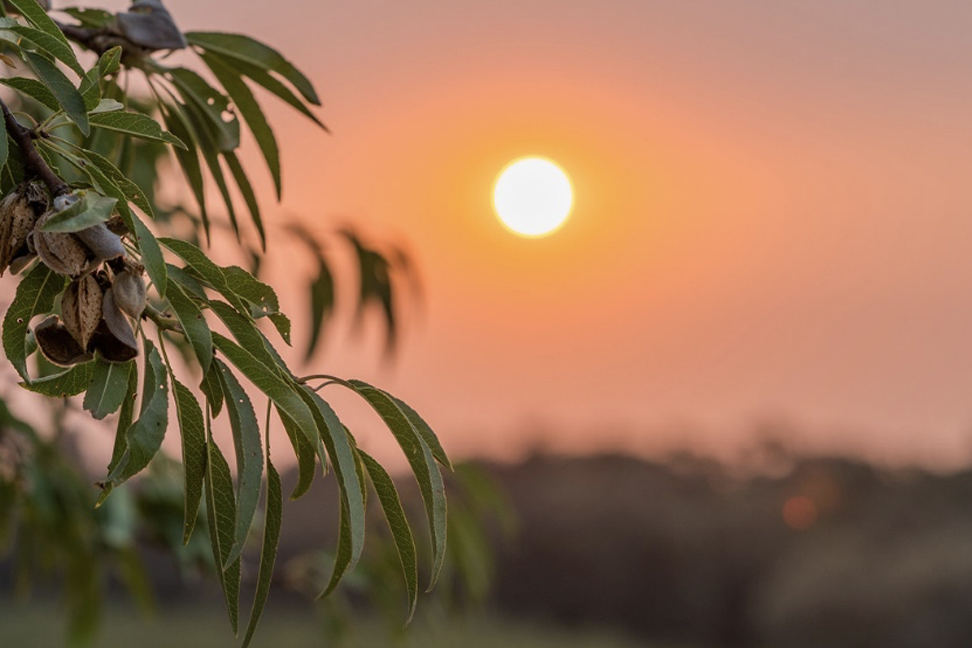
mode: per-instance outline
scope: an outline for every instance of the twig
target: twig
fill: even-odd
[[[23,155],[25,166],[44,182],[54,197],[70,193],[70,186],[54,172],[39,153],[34,145],[32,131],[19,122],[1,98],[0,103],[7,131],[17,145]]]

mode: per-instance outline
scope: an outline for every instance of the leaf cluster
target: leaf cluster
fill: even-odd
[[[362,556],[368,493],[375,493],[399,554],[412,617],[418,594],[418,561],[412,529],[395,486],[385,469],[362,449],[320,391],[327,385],[352,391],[372,407],[403,450],[421,492],[431,541],[431,588],[444,564],[447,525],[445,490],[440,468],[451,464],[434,433],[417,412],[396,397],[368,383],[329,376],[299,377],[287,366],[265,329],[289,346],[292,326],[272,288],[242,267],[218,265],[193,241],[156,234],[166,223],[158,217],[152,184],[137,181],[171,149],[195,198],[200,229],[209,243],[213,232],[203,168],[216,185],[235,236],[241,241],[241,230],[228,179],[237,186],[264,251],[267,237],[260,206],[239,158],[241,121],[246,123],[270,171],[278,199],[283,186],[276,138],[252,90],[256,86],[279,98],[323,128],[311,108],[321,104],[311,82],[276,50],[248,36],[211,32],[180,33],[160,2],[144,16],[69,8],[74,24],[58,24],[33,0],[9,0],[17,15],[0,15],[0,61],[18,72],[1,81],[19,101],[16,113],[0,100],[0,189],[32,224],[25,239],[2,240],[25,268],[2,324],[2,346],[27,390],[52,398],[82,397],[83,408],[97,419],[115,416],[115,442],[97,505],[104,506],[118,486],[143,473],[155,460],[169,429],[179,429],[184,470],[182,542],[190,543],[203,510],[214,560],[234,632],[241,630],[239,603],[243,551],[261,501],[265,523],[253,606],[243,633],[243,646],[250,642],[270,588],[283,510],[280,478],[271,458],[269,427],[278,423],[286,432],[300,475],[291,499],[304,495],[318,471],[334,474],[340,490],[339,538],[331,576],[321,595],[331,593]],[[362,305],[372,300],[381,306],[393,341],[395,323],[388,261],[349,234],[359,260]],[[312,330],[306,356],[317,349],[320,329],[333,304],[333,281],[323,254],[314,247],[319,272],[311,287]],[[166,65],[156,52],[184,45],[196,51],[215,83],[189,67]],[[142,76],[152,94],[147,100],[132,97],[126,89],[132,74]],[[228,421],[233,448],[221,448],[212,433],[215,419]],[[167,345],[185,349],[192,362],[188,373],[170,361]],[[47,366],[41,355],[63,367],[54,373],[37,375],[28,368],[32,357]],[[83,66],[77,50],[94,52],[91,66]],[[25,196],[39,188],[44,198],[28,205]],[[0,225],[15,217],[0,207]],[[64,345],[76,350],[54,353]]]

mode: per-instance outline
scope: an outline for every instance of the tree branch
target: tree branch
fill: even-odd
[[[16,118],[5,103],[0,98],[0,106],[2,110],[7,132],[18,146],[24,158],[25,167],[39,177],[47,186],[54,198],[71,192],[68,184],[53,171],[37,150],[33,142],[34,137],[31,130],[21,124]]]

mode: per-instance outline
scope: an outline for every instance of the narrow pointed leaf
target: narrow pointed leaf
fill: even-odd
[[[281,413],[281,419],[292,446],[298,462],[298,481],[289,499],[295,500],[306,494],[313,482],[317,460],[317,452],[315,447],[297,427],[290,418]]]
[[[135,112],[121,111],[117,112],[97,113],[89,116],[91,126],[113,131],[146,140],[167,143],[183,149],[189,148],[179,138],[163,130],[157,122],[147,115]]]
[[[204,375],[200,387],[204,394],[206,395],[210,410],[210,415],[214,418],[220,414],[224,400],[224,395],[221,381],[218,372],[211,363],[210,368]]]
[[[234,634],[238,632],[240,579],[241,561],[237,559],[225,569],[222,568],[233,542],[236,513],[231,474],[227,461],[210,437],[207,446],[208,452],[206,468],[206,503],[214,558],[230,621]]]
[[[226,405],[230,420],[236,454],[238,484],[236,506],[236,522],[233,544],[223,563],[224,567],[236,560],[242,552],[258,503],[260,494],[263,468],[263,453],[259,425],[251,401],[236,378],[226,365],[216,359],[217,366],[226,398]]]
[[[123,363],[110,363],[99,358],[89,364],[93,365],[92,375],[83,404],[84,409],[90,412],[93,417],[100,420],[119,409],[126,396],[126,389],[129,379],[129,373],[135,370],[135,363],[131,361]]]
[[[76,57],[73,50],[63,37],[57,38],[42,30],[21,25],[17,25],[4,28],[15,33],[31,42],[42,51],[63,62],[81,77],[85,74]]]
[[[252,187],[238,158],[235,153],[226,152],[222,155],[226,162],[243,197],[259,235],[261,243],[261,248],[266,252],[266,236],[258,201]]]
[[[14,299],[8,308],[3,322],[2,341],[5,354],[25,382],[31,382],[26,366],[27,348],[27,334],[30,321],[35,315],[50,313],[53,309],[55,298],[62,292],[65,285],[65,278],[55,273],[40,262],[18,284]]]
[[[261,151],[273,178],[278,200],[281,196],[281,176],[279,150],[274,134],[263,112],[249,88],[238,73],[217,58],[203,54],[202,58],[225,90],[251,131]]]
[[[328,453],[341,490],[343,524],[347,526],[347,553],[339,553],[338,559],[344,563],[337,562],[331,580],[323,595],[330,593],[344,574],[355,566],[363,549],[365,533],[365,506],[360,485],[357,463],[344,426],[328,403],[307,386],[301,388],[300,394],[311,408],[317,421],[317,428]]]
[[[43,56],[29,51],[23,51],[24,56],[32,70],[57,99],[59,104],[76,125],[83,135],[87,136],[90,132],[90,128],[86,108],[82,97],[78,90],[58,68]]]
[[[183,543],[188,544],[197,519],[205,477],[207,453],[203,414],[198,402],[190,390],[176,379],[174,374],[169,373],[174,388],[176,409],[181,435],[182,457],[184,469],[184,520]]]
[[[184,68],[173,68],[169,73],[172,81],[184,101],[190,115],[198,115],[200,122],[196,128],[196,136],[203,136],[201,129],[212,136],[216,147],[213,151],[232,151],[240,145],[240,130],[238,118],[229,111],[229,101],[227,97],[207,82],[197,72]]]
[[[446,501],[443,480],[434,456],[429,447],[396,402],[385,393],[361,381],[353,380],[340,383],[355,391],[365,399],[381,417],[398,442],[404,453],[419,486],[420,493],[424,502],[429,523],[433,555],[433,566],[429,590],[433,587],[440,573],[444,562],[446,539]]]
[[[236,59],[256,66],[262,69],[276,73],[291,83],[303,96],[307,101],[315,105],[320,105],[320,101],[310,81],[295,67],[274,49],[249,37],[237,34],[209,32],[191,32],[184,35],[190,44],[232,59]]]
[[[174,314],[178,320],[185,336],[189,342],[204,374],[208,371],[213,358],[213,348],[211,331],[200,309],[186,293],[181,285],[175,282],[170,282],[167,294],[167,298]]]
[[[215,133],[209,128],[205,122],[204,110],[189,102],[186,106],[186,113],[194,132],[199,146],[199,150],[216,184],[227,210],[231,225],[238,238],[240,236],[235,208],[219,158],[219,151],[223,149],[219,144]],[[235,150],[233,147],[225,150]]]
[[[70,60],[61,59],[72,69],[79,70],[80,66],[68,41],[55,22],[35,0],[8,0],[31,25],[59,43],[59,50],[62,56]],[[83,75],[83,70],[78,73]]]
[[[439,440],[431,428],[421,417],[417,412],[406,403],[400,399],[384,392],[401,410],[429,448],[438,462],[451,471],[453,467]]]
[[[317,422],[314,415],[290,383],[279,374],[266,366],[251,353],[222,335],[214,332],[213,337],[216,348],[251,382],[266,395],[280,409],[290,417],[302,432],[316,445]]]
[[[192,190],[199,209],[205,232],[209,236],[209,220],[206,208],[204,181],[197,151],[199,143],[183,111],[183,107],[160,103],[160,111],[167,129],[186,144],[189,148],[185,150],[177,148],[173,149],[180,166]]]
[[[267,369],[286,379],[287,373],[282,370],[275,357],[271,354],[263,336],[257,328],[253,321],[244,317],[227,304],[218,300],[214,300],[209,303],[213,311],[223,322],[240,345]]]
[[[359,448],[358,452],[371,480],[397,549],[405,580],[408,598],[408,613],[406,626],[414,614],[417,601],[418,585],[418,566],[416,550],[411,530],[394,483],[390,476],[378,462]]]
[[[267,490],[263,540],[259,570],[257,578],[257,586],[251,610],[249,621],[241,648],[249,646],[268,597],[280,535],[282,520],[282,488],[279,476],[268,456],[267,461]]]
[[[128,381],[125,391],[125,397],[122,402],[117,423],[112,453],[107,469],[109,475],[115,471],[126,456],[127,444],[126,432],[131,426],[133,422],[138,385],[138,379],[137,370],[132,370],[128,376]],[[113,483],[107,479],[101,485],[102,491],[96,503],[96,508],[101,506],[113,490]]]
[[[222,268],[211,261],[208,256],[197,247],[188,242],[177,239],[164,237],[159,239],[160,243],[181,258],[187,265],[189,271],[221,294],[238,311],[242,313],[249,313],[249,307],[237,294],[227,281]]]
[[[94,362],[87,362],[82,364],[78,364],[63,372],[35,380],[29,383],[23,382],[19,384],[30,391],[54,398],[65,398],[79,394],[85,391],[91,381]]]
[[[13,77],[6,79],[0,79],[0,83],[16,90],[30,97],[52,111],[57,111],[62,108],[57,98],[48,88],[44,83],[35,79],[24,77]]]
[[[167,375],[159,353],[152,342],[146,339],[144,343],[144,355],[146,359],[142,391],[142,399],[139,418],[130,426],[125,435],[127,447],[123,458],[107,480],[117,485],[125,481],[143,470],[159,450],[168,424],[168,384]]]

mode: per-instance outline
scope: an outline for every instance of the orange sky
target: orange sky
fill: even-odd
[[[800,447],[863,451],[882,460],[957,463],[970,459],[972,423],[972,120],[972,6],[967,1],[841,0],[751,2],[538,0],[277,3],[273,17],[252,0],[167,3],[183,28],[251,32],[282,49],[313,78],[325,102],[323,116],[335,135],[317,133],[309,122],[267,99],[283,147],[285,199],[277,214],[298,213],[323,233],[350,218],[363,232],[405,243],[419,261],[428,308],[411,326],[395,370],[381,369],[377,351],[335,332],[314,368],[375,380],[416,405],[458,455],[482,451],[514,455],[542,439],[564,449],[615,447],[652,451],[685,440],[721,452],[734,452],[758,419],[792,419],[803,431],[791,440]],[[530,153],[556,159],[573,176],[577,203],[571,221],[551,239],[518,240],[501,227],[490,211],[490,186],[504,163]],[[288,258],[272,264],[282,274]]]

